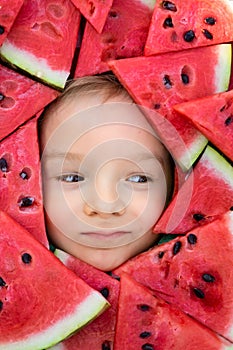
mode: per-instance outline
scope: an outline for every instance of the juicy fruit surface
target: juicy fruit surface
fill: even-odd
[[[231,49],[230,45],[224,44],[211,47],[207,47],[191,50],[148,57],[133,58],[121,60],[110,61],[109,65],[124,86],[130,93],[134,100],[140,105],[146,107],[145,113],[147,113],[150,121],[157,131],[161,139],[170,151],[175,159],[183,168],[189,168],[203,149],[207,142],[203,135],[198,132],[191,123],[180,116],[172,108],[175,104],[202,97],[218,92],[227,90],[230,75]],[[168,128],[159,117],[158,113],[164,116],[174,127],[176,132]],[[203,65],[205,68],[205,79],[203,79]],[[186,149],[184,152],[183,142],[185,143]],[[206,60],[208,60],[208,68],[206,65]]]
[[[195,126],[201,132],[220,150],[228,157],[233,161],[233,90],[231,90],[223,93],[212,95],[202,99],[191,101],[181,104],[174,106],[175,110],[183,116],[192,122]]]
[[[13,24],[20,9],[23,4],[23,0],[1,0],[0,17],[0,47],[9,33],[11,27]]]
[[[81,12],[84,16],[90,23],[95,29],[97,32],[101,33],[107,18],[108,14],[113,2],[113,0],[105,0],[104,2],[100,0],[94,0],[90,1],[86,0],[71,0],[74,4]]]
[[[168,304],[162,300],[157,298],[151,291],[135,281],[126,274],[122,274],[119,301],[119,306],[117,318],[117,323],[114,347],[114,350],[120,350],[124,349],[133,350],[137,349],[162,350],[182,350],[180,349],[194,350],[201,349],[210,350],[231,349],[231,344],[225,341],[221,341],[219,337],[208,329],[185,314],[174,306]]]
[[[233,339],[232,325],[233,319],[233,307],[232,303],[233,297],[232,283],[233,275],[227,270],[226,266],[232,266],[233,260],[233,213],[229,212],[220,218],[209,224],[190,231],[187,235],[160,246],[158,246],[130,260],[113,272],[120,277],[123,272],[125,272],[132,276],[135,280],[152,289],[166,301],[177,306],[183,311],[213,330],[230,340],[232,343]]]
[[[150,0],[149,4],[139,0],[115,0],[109,12],[105,25],[101,34],[97,33],[90,24],[87,23],[85,29],[76,69],[74,76],[79,77],[87,75],[97,74],[109,70],[107,63],[110,60],[128,57],[142,56],[152,14],[152,8],[151,4],[154,3],[154,0]],[[133,16],[129,15],[133,12]]]
[[[46,86],[32,80],[0,64],[0,140],[7,136],[19,126],[29,119],[38,112],[46,105],[58,96],[58,92]]]
[[[154,232],[159,233],[173,233],[182,234],[196,227],[212,221],[222,214],[229,210],[233,204],[233,168],[219,153],[209,146],[208,145],[205,151],[195,167],[193,171],[182,186],[154,227]]]
[[[90,286],[102,294],[111,305],[106,311],[90,324],[81,330],[76,334],[63,341],[61,344],[64,350],[77,350],[77,348],[84,350],[103,350],[101,349],[109,350],[113,350],[114,335],[115,329],[117,307],[118,305],[119,283],[117,280],[109,276],[105,273],[82,261],[56,248],[55,254],[64,264],[68,268],[85,281]],[[87,338],[89,339],[87,343]]]
[[[39,243],[24,229],[4,213],[0,212],[1,228],[0,226],[1,276],[0,303],[1,307],[0,314],[1,323],[0,328],[0,349],[17,350],[29,350],[44,349],[63,339],[98,315],[107,305],[106,300],[72,272],[67,269],[56,257]],[[60,283],[65,280],[66,284]]]
[[[18,67],[43,80],[52,85],[63,88],[68,77],[76,45],[80,20],[80,13],[70,1],[66,0],[64,1],[60,0],[55,2],[46,0],[25,0],[20,12],[0,50],[2,57]]]
[[[195,0],[191,1],[175,0],[170,1],[158,1],[156,2],[145,48],[145,55],[152,55],[165,52],[180,50],[232,41],[232,27],[231,23],[233,14],[233,4],[228,0],[223,0],[220,4],[219,0]]]
[[[29,231],[35,238],[48,248],[48,242],[45,230],[42,198],[41,177],[40,166],[39,149],[37,137],[37,118],[34,118],[0,143],[0,209],[6,212]]]

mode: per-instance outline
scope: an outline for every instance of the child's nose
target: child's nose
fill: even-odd
[[[85,201],[83,208],[85,214],[89,216],[93,216],[97,215],[102,218],[105,219],[106,219],[113,215],[116,216],[120,216],[124,214],[126,209],[127,208],[122,208],[118,210],[117,209],[113,209],[109,211],[110,210],[106,211],[105,212],[103,208],[94,208],[87,203]]]

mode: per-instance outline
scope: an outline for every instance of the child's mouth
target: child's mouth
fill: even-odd
[[[129,231],[113,231],[115,232],[109,231],[101,231],[97,232],[83,232],[82,235],[85,235],[89,237],[98,239],[99,240],[106,240],[111,238],[111,239],[115,238],[119,238],[127,234],[132,233]]]

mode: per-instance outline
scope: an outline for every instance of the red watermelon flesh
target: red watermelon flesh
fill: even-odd
[[[187,1],[181,0],[173,0],[171,1],[158,1],[156,2],[145,48],[145,55],[154,55],[160,53],[187,49],[209,45],[213,45],[226,42],[231,42],[233,38],[232,28],[233,6],[230,0],[191,0]]]
[[[24,0],[1,0],[0,6],[0,46],[1,46],[9,32],[12,25],[22,5]]]
[[[110,61],[109,65],[124,86],[132,96],[136,103],[145,107],[144,111],[155,128],[158,134],[173,156],[183,169],[189,168],[199,155],[207,143],[207,139],[188,121],[175,112],[172,107],[176,104],[227,90],[229,82],[231,65],[231,47],[228,43],[219,45],[200,48],[196,49],[164,54],[151,57],[142,57]],[[168,121],[166,124],[163,118],[159,117],[159,114],[163,115]],[[185,149],[183,146],[184,141]]]
[[[174,106],[174,109],[183,116],[187,118],[193,123],[195,127],[201,131],[212,143],[228,157],[233,161],[233,90],[231,90],[226,92],[213,95],[208,97],[196,100],[187,102]]]
[[[136,280],[157,293],[164,299],[170,303],[175,305],[183,311],[232,342],[233,342],[233,291],[232,287],[233,281],[232,267],[233,261],[233,212],[229,212],[207,225],[193,229],[185,236],[156,247],[135,257],[124,264],[113,272],[119,276],[124,272],[129,274]]]
[[[226,341],[222,340],[213,332],[188,316],[174,306],[170,305],[161,299],[157,298],[149,289],[138,283],[127,274],[122,274],[120,288],[119,305],[117,317],[117,324],[115,337],[114,350],[120,350],[124,349],[131,350],[139,349],[158,350],[197,350],[201,349],[208,350],[217,350],[232,349],[232,344]]]
[[[73,3],[80,11],[83,15],[95,29],[97,32],[101,33],[103,29],[105,23],[108,16],[108,14],[113,2],[113,0],[91,0],[93,1],[87,0],[71,0]]]
[[[113,350],[113,344],[118,300],[119,288],[119,282],[105,273],[65,252],[56,248],[55,254],[64,264],[68,268],[74,272],[89,285],[103,295],[107,300],[111,306],[106,312],[76,334],[61,343],[63,350],[75,350],[79,349],[86,350]]]
[[[160,219],[156,224],[154,228],[154,232],[158,233],[173,233],[182,234],[198,226],[203,225],[214,220],[215,218],[229,210],[233,205],[233,168],[219,153],[209,146],[208,146],[200,159],[196,165],[192,174],[181,187],[178,193],[176,194]]]
[[[58,342],[93,319],[107,307],[107,302],[100,293],[94,290],[81,279],[63,265],[50,251],[46,249],[23,228],[3,212],[0,212],[0,254],[1,266],[0,281],[1,285],[0,292],[0,350],[38,350],[47,348]]]
[[[12,132],[20,125],[36,114],[39,111],[46,105],[58,96],[58,92],[44,85],[34,81],[0,64],[0,140],[7,136]]]
[[[56,1],[50,0],[25,0],[23,5],[15,21],[7,38],[0,49],[0,53],[3,59],[24,70],[39,79],[58,88],[63,88],[69,75],[77,40],[80,21],[80,13],[70,0],[60,0]]]
[[[110,60],[128,57],[142,56],[148,32],[150,22],[155,1],[153,0],[114,0],[113,4],[109,12],[105,25],[101,34],[97,33],[93,27],[88,22],[86,25],[76,68],[75,77],[79,77],[87,75],[92,75],[103,72],[110,70],[107,63]]]
[[[3,140],[0,144],[0,209],[7,212],[11,216],[23,226],[39,241],[48,247],[48,242],[45,230],[42,198],[41,179],[39,151],[37,136],[37,118],[33,118],[15,132]]]

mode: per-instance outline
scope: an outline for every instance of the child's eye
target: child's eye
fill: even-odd
[[[84,177],[81,176],[77,174],[69,174],[65,175],[62,175],[58,177],[58,180],[64,182],[70,183],[84,181]]]
[[[129,177],[128,176],[127,181],[138,183],[146,183],[150,181],[151,179],[144,175],[134,175]]]

